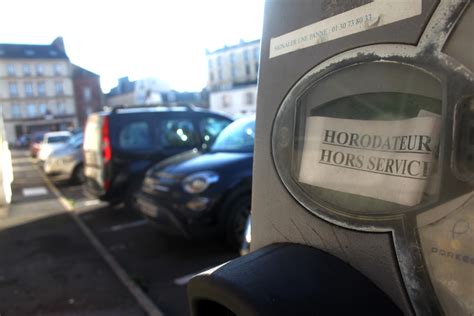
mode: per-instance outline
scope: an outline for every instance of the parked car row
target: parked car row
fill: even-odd
[[[79,133],[74,135],[63,145],[51,152],[51,153],[44,162],[44,170],[47,175],[53,175],[63,179],[69,180],[71,182],[79,184],[85,182],[83,159],[84,161],[83,148],[83,133]]]
[[[37,162],[43,169],[46,174],[52,176],[57,176],[58,179],[65,179],[75,183],[81,183],[84,181],[83,162],[83,132],[78,132],[74,133],[67,131],[58,131],[54,132],[38,132],[32,135],[30,146],[30,153],[32,157],[37,158]]]
[[[195,109],[187,106],[165,107],[137,107],[115,108],[110,111],[94,113],[89,116],[84,133],[83,154],[84,186],[87,191],[102,200],[112,203],[125,203],[126,207],[140,212],[162,232],[177,234],[190,238],[220,235],[232,246],[239,247],[250,211],[253,146],[255,123],[255,118],[243,118],[232,123],[232,119],[224,115],[207,110]]]

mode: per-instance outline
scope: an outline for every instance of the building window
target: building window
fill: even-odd
[[[57,114],[61,114],[60,115],[67,113],[66,112],[65,104],[60,102],[58,103],[57,104]]]
[[[8,76],[15,76],[15,66],[12,64],[8,64],[7,66],[7,70]]]
[[[37,83],[37,91],[39,96],[44,96],[46,95],[45,82],[41,81]]]
[[[249,105],[253,105],[254,101],[254,93],[250,92],[247,92],[245,97],[246,99],[246,104]]]
[[[245,67],[245,71],[247,76],[249,76],[251,72],[250,67],[250,65],[246,64]]]
[[[243,54],[244,58],[244,62],[247,63],[248,63],[249,59],[249,52],[248,50],[244,50]]]
[[[37,115],[36,107],[35,104],[29,104],[28,103],[27,108],[28,117],[33,118],[31,117],[36,117]]]
[[[9,83],[9,91],[10,97],[18,97],[18,91],[17,84],[15,83]]]
[[[14,118],[21,118],[21,108],[19,104],[13,104],[11,108],[11,117]]]
[[[60,64],[54,64],[53,67],[55,76],[56,75],[61,75],[62,73],[62,68]]]
[[[224,108],[228,108],[230,106],[231,100],[230,96],[228,95],[223,95],[222,98],[222,107]]]
[[[210,82],[212,83],[214,80],[214,74],[211,72],[209,75]]]
[[[39,111],[41,115],[45,116],[47,113],[47,108],[46,104],[43,103],[39,105]]]
[[[235,54],[231,53],[229,56],[231,65],[231,73],[232,79],[235,79],[236,77],[236,58]]]
[[[255,73],[258,74],[259,65],[257,62],[255,65]]]
[[[33,87],[31,82],[25,82],[24,85],[25,95],[26,97],[30,97],[33,96]]]
[[[62,95],[64,94],[63,85],[61,81],[56,81],[55,83],[55,87],[56,95]]]
[[[25,55],[29,56],[33,56],[35,55],[35,51],[30,49],[28,49],[24,51]]]
[[[209,59],[208,62],[208,68],[211,69],[213,68],[213,64],[212,59]]]
[[[37,76],[43,76],[44,74],[44,68],[43,64],[37,64],[36,67],[36,72]]]
[[[260,49],[256,48],[253,50],[254,56],[254,60],[258,62],[259,60],[259,50]]]
[[[83,97],[85,102],[90,102],[92,99],[92,95],[91,88],[89,87],[85,87],[83,90]]]
[[[23,74],[26,78],[27,77],[31,76],[31,72],[30,65],[28,64],[23,64]]]

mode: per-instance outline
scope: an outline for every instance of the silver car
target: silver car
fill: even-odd
[[[51,175],[58,176],[58,178],[67,179],[81,184],[84,180],[84,173],[83,162],[84,158],[82,146],[83,144],[83,134],[80,133],[73,136],[66,145],[53,151],[46,160],[44,166],[44,170],[47,175]]]

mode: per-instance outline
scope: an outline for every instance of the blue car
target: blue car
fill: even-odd
[[[242,243],[247,220],[250,214],[253,153],[255,130],[255,117],[250,117],[237,120],[226,127],[219,135],[211,147],[203,150],[193,150],[172,157],[155,165],[147,172],[137,201],[141,212],[161,230],[182,235],[190,238],[201,236],[220,234],[233,248],[238,249]]]

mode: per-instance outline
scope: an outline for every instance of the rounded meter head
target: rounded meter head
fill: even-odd
[[[447,53],[445,44],[450,35],[454,38],[464,31],[460,25],[452,35],[454,21],[464,12],[464,21],[474,17],[474,7],[461,2],[456,5],[440,3],[416,46],[393,44],[367,46],[343,52],[319,64],[301,77],[286,95],[278,110],[272,131],[272,155],[277,172],[284,186],[297,202],[309,212],[330,223],[344,228],[366,232],[391,232],[400,271],[415,311],[422,314],[443,312],[454,315],[471,315],[474,311],[474,298],[472,285],[474,281],[474,84],[473,54],[464,61],[453,53]]]

